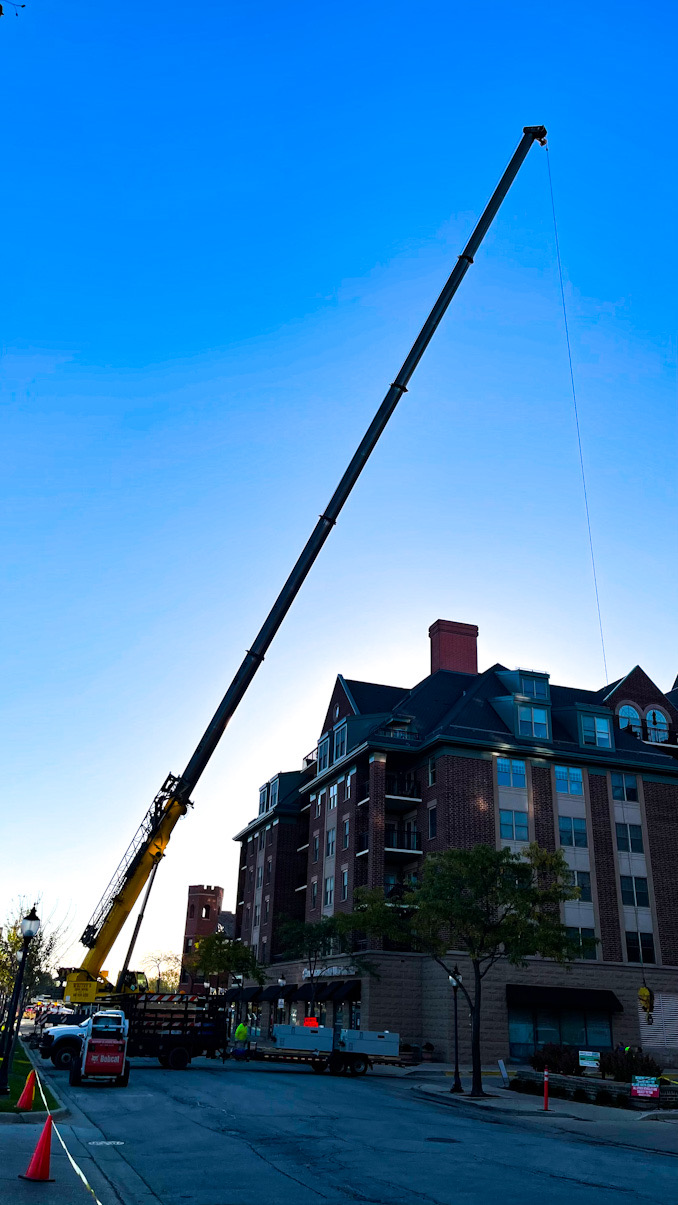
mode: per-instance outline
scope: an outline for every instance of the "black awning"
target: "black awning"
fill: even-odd
[[[506,984],[506,1004],[516,1006],[559,1009],[583,1009],[608,1013],[623,1011],[623,1007],[615,994],[611,990],[595,989],[549,987],[539,985],[519,984]]]
[[[331,998],[335,1003],[353,1000],[359,1000],[361,997],[361,981],[357,979],[347,981],[342,984],[338,984],[332,993]]]
[[[289,992],[295,993],[297,989],[296,985],[287,985],[282,986],[278,984],[272,984],[265,987],[262,991],[260,998],[260,1002],[289,998]]]
[[[325,1002],[334,999],[336,991],[343,986],[344,980],[340,981],[336,981],[320,985],[316,999],[320,1002]]]
[[[228,1002],[233,1002],[238,996],[241,990],[241,987],[232,987],[225,992],[224,999]]]
[[[243,988],[238,998],[242,1002],[248,1002],[259,1001],[262,990],[260,986],[255,986],[251,987]]]
[[[288,998],[297,1001],[310,1001],[314,995],[317,1001],[319,991],[320,991],[323,985],[318,983],[314,984],[308,981],[298,987]]]

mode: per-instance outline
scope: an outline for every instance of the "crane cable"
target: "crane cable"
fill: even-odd
[[[549,151],[548,144],[545,145],[551,205],[553,219],[555,243],[565,335],[567,351],[580,465],[593,578],[606,685],[609,681],[596,568],[587,487],[582,448],[582,443],[578,409],[568,322],[557,223]]]

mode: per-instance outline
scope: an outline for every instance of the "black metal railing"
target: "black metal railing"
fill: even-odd
[[[410,798],[421,798],[421,791],[417,783],[411,775],[387,774],[385,778],[385,792],[387,796],[394,796]]]
[[[385,831],[384,845],[386,849],[392,849],[410,851],[417,851],[421,850],[421,834],[415,831],[404,829],[400,829],[394,826],[386,826]]]
[[[638,740],[674,746],[678,745],[678,732],[674,726],[654,723],[644,718],[633,721],[626,720],[622,717],[615,717],[615,726],[617,730],[636,736]]]
[[[407,728],[395,728],[385,725],[375,730],[372,735],[380,739],[386,738],[409,743],[419,743],[422,739],[421,735]]]
[[[308,768],[313,764],[317,763],[318,755],[318,749],[317,747],[313,750],[303,758],[302,767],[304,770]]]

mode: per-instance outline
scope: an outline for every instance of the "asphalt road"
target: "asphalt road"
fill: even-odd
[[[309,1070],[198,1062],[186,1072],[173,1072],[136,1060],[127,1090],[90,1085],[69,1089],[66,1075],[43,1063],[41,1069],[74,1113],[60,1128],[104,1205],[318,1205],[323,1202],[364,1202],[373,1205],[485,1205],[500,1197],[502,1205],[621,1205],[678,1203],[678,1154],[651,1149],[660,1132],[664,1147],[678,1125],[645,1122],[643,1130],[621,1125],[616,1135],[592,1123],[549,1128],[548,1119],[481,1114],[461,1103],[452,1108],[419,1096],[421,1082],[372,1074],[360,1079],[313,1075]],[[63,1196],[58,1185],[23,1185],[7,1195],[9,1180],[3,1182],[3,1201],[23,1201],[26,1190],[49,1204],[86,1205],[89,1196],[73,1177],[68,1195]],[[28,1127],[13,1127],[25,1145]],[[4,1150],[9,1131],[0,1132]]]

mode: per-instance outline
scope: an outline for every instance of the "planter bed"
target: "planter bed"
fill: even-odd
[[[556,1098],[576,1099],[600,1105],[624,1107],[646,1111],[657,1108],[678,1108],[678,1093],[673,1085],[660,1085],[660,1100],[637,1098],[629,1096],[631,1085],[597,1077],[564,1075],[549,1072],[549,1093]],[[511,1085],[514,1090],[537,1095],[543,1091],[543,1073],[531,1070],[521,1070],[513,1077]]]

